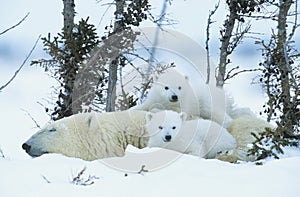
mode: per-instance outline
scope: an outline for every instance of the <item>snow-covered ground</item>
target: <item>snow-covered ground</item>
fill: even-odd
[[[207,160],[187,155],[183,155],[177,158],[177,160],[159,169],[147,172],[147,162],[140,161],[142,165],[133,171],[129,172],[116,169],[111,167],[108,162],[98,161],[89,162],[78,159],[64,157],[59,155],[45,155],[35,159],[26,158],[20,159],[0,158],[0,193],[2,197],[41,196],[45,197],[60,196],[71,196],[75,197],[84,196],[152,196],[228,196],[261,197],[265,196],[280,197],[297,197],[300,195],[299,184],[300,168],[299,170],[300,160],[299,151],[297,156],[293,156],[278,160],[273,160],[266,162],[263,166],[258,166],[251,163],[237,164],[232,164],[223,162],[216,160]],[[82,170],[83,172],[75,185],[73,180]],[[126,156],[125,159],[118,159],[118,162],[126,162]],[[145,165],[141,173],[142,166]]]

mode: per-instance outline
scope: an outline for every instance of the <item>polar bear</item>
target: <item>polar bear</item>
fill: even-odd
[[[215,158],[219,152],[227,151],[231,150],[236,147],[236,142],[232,135],[227,132],[227,130],[211,120],[199,119],[190,120],[186,121],[186,114],[183,112],[179,113],[174,111],[169,110],[165,110],[154,113],[149,111],[146,115],[146,127],[149,137],[148,147],[159,147],[174,150],[180,152],[194,155],[199,156],[205,158]]]
[[[226,103],[226,98],[225,94],[223,90],[212,85],[207,85],[201,77],[200,74],[197,79],[193,79],[193,84],[188,76],[184,76],[178,71],[174,68],[168,68],[163,74],[154,77],[154,81],[150,89],[146,99],[143,103],[132,108],[132,109],[136,109],[150,111],[152,109],[171,110],[179,112],[185,112],[187,115],[187,119],[192,119],[202,117],[202,118],[212,120],[225,127],[228,127],[232,119],[230,117],[226,112],[227,108]]]
[[[244,114],[237,115],[233,120],[231,124],[227,129],[230,134],[236,139],[237,143],[237,147],[233,149],[234,150],[228,152],[224,152],[218,155],[217,158],[221,160],[230,162],[235,163],[238,161],[255,161],[256,157],[248,155],[248,151],[251,147],[252,142],[256,141],[255,140],[254,136],[250,133],[258,134],[261,132],[265,131],[265,128],[269,128],[274,129],[272,125],[265,121],[261,119],[256,117],[254,114],[252,115],[249,113],[242,113]]]
[[[122,156],[125,154],[125,150],[128,144],[131,144],[136,147],[141,148],[146,147],[148,140],[145,129],[145,111],[132,110],[131,111],[100,113],[83,113],[64,118],[47,125],[34,135],[21,146],[31,157],[36,157],[46,153],[58,153],[66,156],[80,158],[86,160],[93,160],[110,157]]]

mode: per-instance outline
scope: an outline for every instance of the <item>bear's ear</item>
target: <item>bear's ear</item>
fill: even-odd
[[[185,121],[187,118],[187,114],[185,112],[181,112],[180,115],[180,119],[181,117],[182,121]]]
[[[151,112],[147,112],[145,116],[146,122],[150,122],[153,117],[153,113]]]
[[[185,75],[185,77],[184,75],[185,80],[189,81],[189,77]]]

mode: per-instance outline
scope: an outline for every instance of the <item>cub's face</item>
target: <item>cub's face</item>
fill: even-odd
[[[177,85],[171,84],[173,85],[167,84],[158,84],[160,89],[160,91],[163,96],[163,98],[166,98],[169,102],[174,103],[179,101],[179,98],[181,98],[182,87],[179,85],[175,86]]]
[[[162,147],[168,143],[175,139],[176,136],[180,130],[182,123],[186,118],[186,114],[184,113],[179,113],[172,111],[167,110],[165,111],[160,111],[156,113],[148,112],[146,115],[146,127],[147,131],[149,134],[149,147]]]
[[[183,75],[174,69],[168,69],[167,72],[155,77],[155,85],[157,89],[158,87],[158,91],[156,91],[156,94],[161,94],[161,98],[168,101],[169,102],[173,103],[180,102],[186,91],[189,91],[190,86],[188,81],[188,77]]]

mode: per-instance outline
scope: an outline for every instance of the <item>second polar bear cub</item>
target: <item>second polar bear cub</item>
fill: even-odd
[[[216,158],[218,153],[231,150],[236,147],[236,141],[234,137],[226,131],[227,130],[218,124],[210,120],[198,119],[186,121],[186,114],[183,112],[179,113],[174,111],[169,110],[161,111],[155,113],[151,112],[146,112],[146,129],[150,137],[149,138],[148,147],[159,147],[174,150],[180,152],[198,156],[205,158]]]
[[[162,74],[154,77],[154,81],[144,102],[140,105],[133,107],[135,109],[149,111],[153,109],[167,110],[171,110],[179,112],[185,112],[187,115],[187,119],[192,119],[202,117],[202,118],[212,120],[227,128],[230,124],[232,120],[226,111],[227,99],[223,90],[212,85],[207,85],[200,76],[191,78],[184,75],[174,68],[169,68]]]

